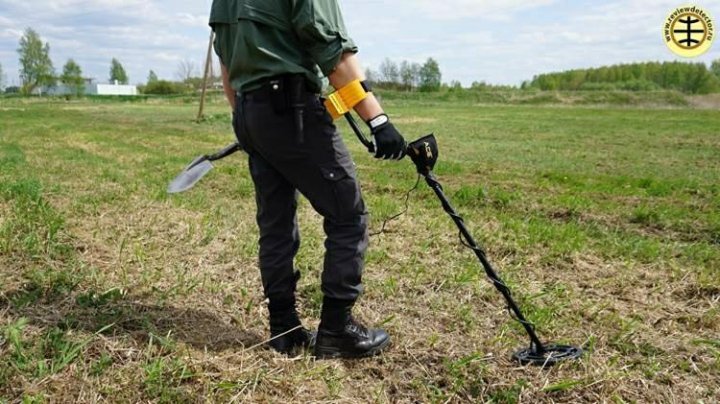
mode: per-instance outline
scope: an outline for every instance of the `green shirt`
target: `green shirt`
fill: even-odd
[[[348,36],[337,0],[213,0],[209,24],[216,34],[214,47],[223,64],[228,70],[233,89],[243,92],[254,90],[271,77],[286,74],[304,74],[316,87],[317,92],[322,88],[320,73],[327,75],[333,71],[344,52],[358,52],[355,44]]]

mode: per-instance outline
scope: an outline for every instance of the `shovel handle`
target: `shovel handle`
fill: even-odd
[[[234,143],[229,145],[220,151],[214,154],[206,156],[208,161],[216,161],[224,158],[242,149],[238,142]]]

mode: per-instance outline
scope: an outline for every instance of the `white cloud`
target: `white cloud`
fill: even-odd
[[[5,39],[18,40],[20,39],[22,35],[22,31],[9,28],[5,28],[5,29],[0,30],[0,39]]]
[[[153,68],[161,77],[172,78],[179,60],[202,60],[207,45],[209,2],[160,0],[39,0],[23,2],[10,0],[0,0],[0,49],[9,48],[15,50],[18,40],[25,28],[32,27],[50,44],[52,57],[56,68],[63,65],[68,58],[74,58],[82,67],[86,75],[105,81],[112,57],[118,58],[128,71],[132,82],[143,82],[148,71]],[[0,62],[10,77],[18,70],[16,54],[0,54],[3,58]]]
[[[658,60],[683,60],[670,53],[662,43],[661,34],[662,23],[667,14],[677,5],[676,1],[616,0],[586,7],[565,10],[562,3],[532,11],[535,17],[531,21],[514,15],[509,23],[512,27],[512,35],[508,35],[507,31],[498,32],[503,24],[494,24],[483,17],[478,19],[484,22],[471,29],[441,33],[434,31],[429,36],[434,43],[426,49],[415,49],[411,52],[403,51],[395,59],[411,58],[415,59],[419,56],[436,56],[447,80],[458,79],[467,84],[478,79],[498,83],[518,84],[522,79],[529,79],[538,73],[619,63]],[[720,56],[720,45],[716,45],[712,51],[698,60],[707,62]],[[709,11],[720,10],[720,1],[714,0],[704,4]],[[446,23],[437,21],[443,27],[451,27],[459,22]],[[541,18],[549,13],[553,18]]]

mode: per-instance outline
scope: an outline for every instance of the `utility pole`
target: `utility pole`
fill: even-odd
[[[207,93],[208,79],[209,73],[211,69],[212,59],[212,52],[214,37],[214,31],[211,31],[209,41],[204,72],[202,88],[200,104],[197,119],[198,122],[202,120],[204,111],[205,98]]]

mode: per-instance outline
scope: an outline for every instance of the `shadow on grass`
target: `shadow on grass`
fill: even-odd
[[[155,305],[130,301],[127,296],[107,296],[108,291],[104,294],[85,294],[74,297],[59,294],[33,298],[33,290],[20,289],[0,296],[0,310],[15,318],[26,318],[31,324],[45,328],[56,327],[65,330],[75,330],[95,333],[110,325],[102,335],[118,337],[127,336],[142,344],[146,343],[152,337],[168,337],[172,340],[183,342],[197,349],[206,349],[217,352],[241,349],[263,342],[263,337],[254,332],[240,329],[214,313],[203,309]]]

